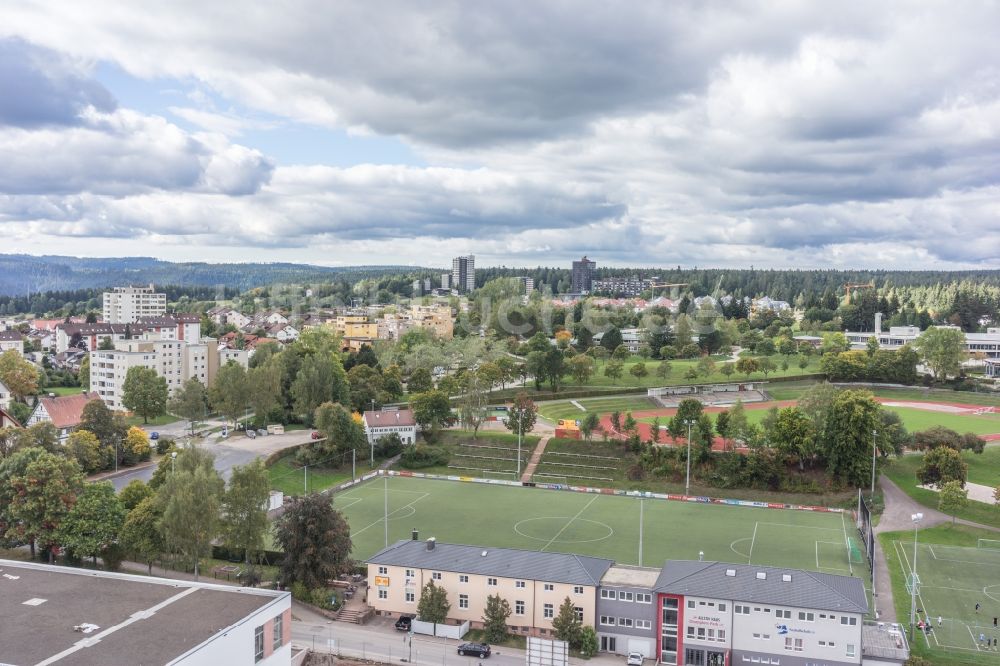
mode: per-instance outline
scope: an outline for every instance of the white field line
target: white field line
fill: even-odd
[[[752,554],[754,546],[757,529],[759,522],[756,522],[755,525],[750,548],[750,553],[748,557],[748,564],[750,564],[752,560]]]
[[[431,495],[425,492],[422,495],[411,502],[392,511],[387,515],[390,516],[406,508],[412,507],[412,505]],[[374,522],[359,530],[351,532],[352,538],[357,535],[376,525],[383,523],[386,517],[384,516]]]
[[[847,558],[849,567],[849,571],[852,576],[853,574],[853,567],[851,562],[850,543],[847,532],[846,528],[846,524],[844,520],[844,515],[842,512],[841,516],[844,535],[844,546],[847,551]]]
[[[539,550],[545,551],[551,544],[555,542],[558,538],[579,516],[583,514],[586,510],[600,495],[595,495],[585,506],[562,527],[550,541]]]

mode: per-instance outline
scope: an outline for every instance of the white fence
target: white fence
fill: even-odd
[[[568,662],[568,645],[565,641],[551,640],[533,637],[528,637],[527,642],[526,662],[527,666],[566,666]]]
[[[416,634],[434,636],[455,639],[461,639],[469,630],[469,622],[465,621],[460,625],[435,624],[435,623],[421,621],[414,618],[411,624],[411,630]]]

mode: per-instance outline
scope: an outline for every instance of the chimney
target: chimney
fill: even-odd
[[[432,537],[428,539],[427,540],[426,545],[426,549],[429,551],[434,550],[436,542],[436,538]]]
[[[875,316],[874,325],[874,330],[876,334],[880,334],[882,331],[882,318],[883,314],[880,312],[876,312],[874,316]]]
[[[413,541],[418,541],[419,539],[419,534],[417,529],[413,527],[411,537]]]

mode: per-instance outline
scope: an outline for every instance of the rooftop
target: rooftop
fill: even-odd
[[[657,568],[642,567],[616,564],[609,568],[601,580],[602,586],[636,587],[650,589],[655,585],[661,570]]]
[[[0,332],[0,341],[22,340],[24,336],[23,336],[21,332],[17,330],[4,330]]]
[[[766,603],[803,608],[866,614],[869,607],[863,584],[860,578],[790,569],[718,562],[684,561],[666,562],[656,584],[656,592],[700,596],[746,602]]]
[[[231,627],[239,624],[249,615],[272,604],[277,604],[289,593],[87,570],[40,564],[0,560],[0,642],[4,663],[31,664],[49,661],[83,666],[119,663],[168,663]]]
[[[85,393],[56,397],[40,397],[40,405],[44,407],[51,421],[56,428],[69,428],[78,425],[82,418],[82,412],[87,403],[93,400],[102,400],[98,393]]]
[[[365,411],[364,418],[367,425],[371,427],[410,426],[415,426],[416,424],[413,412],[409,409],[386,409],[388,410]]]
[[[569,584],[596,586],[612,564],[610,560],[560,553],[474,546],[433,542],[433,548],[430,541],[407,540],[397,542],[380,551],[368,559],[368,563],[392,566],[407,566],[432,570]]]

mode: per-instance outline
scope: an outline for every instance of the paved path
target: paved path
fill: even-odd
[[[994,488],[989,486],[970,482],[966,482],[965,486],[969,500],[992,505],[996,504],[994,497]],[[919,488],[933,492],[941,492],[938,487],[930,485],[920,485]]]
[[[540,461],[550,437],[544,435],[539,441],[522,475],[521,480],[523,482],[531,481],[531,479]]]

